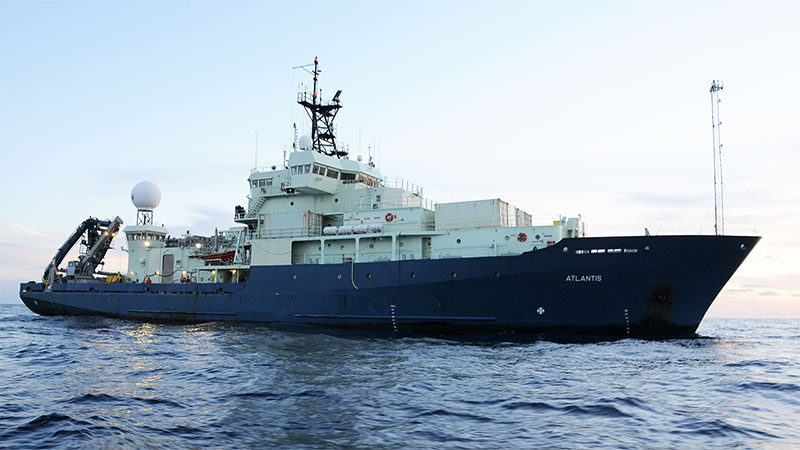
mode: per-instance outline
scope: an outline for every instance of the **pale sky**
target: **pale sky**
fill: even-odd
[[[255,133],[259,135],[258,162],[262,166],[278,163],[292,139],[292,122],[307,129],[304,113],[294,104],[298,84],[309,78],[290,68],[320,58],[325,97],[342,88],[343,108],[337,120],[340,140],[355,155],[372,147],[383,174],[419,183],[434,202],[502,198],[547,222],[560,215],[582,215],[593,236],[642,235],[645,227],[661,234],[713,234],[713,175],[709,87],[713,78],[724,81],[721,107],[727,234],[761,234],[764,238],[719,296],[707,317],[800,317],[800,180],[799,88],[800,2],[543,2],[334,2],[273,4],[266,2],[45,2],[0,0],[0,150],[5,167],[0,181],[4,206],[0,216],[0,302],[18,302],[18,282],[39,279],[45,266],[72,230],[89,215],[136,223],[129,189],[145,179],[160,185],[163,199],[154,216],[174,233],[208,234],[233,225],[233,206],[246,203],[247,177],[255,159]],[[107,256],[108,268],[125,264],[126,256],[116,249]]]

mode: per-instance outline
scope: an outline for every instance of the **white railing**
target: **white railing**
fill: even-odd
[[[284,163],[283,161],[281,162],[273,165],[267,166],[255,167],[251,169],[251,173],[264,172],[268,172],[276,170],[283,170],[284,168]]]
[[[423,196],[423,188],[420,186],[408,181],[404,179],[391,177],[384,177],[383,182],[385,187],[395,188],[399,188],[413,193],[419,196]]]

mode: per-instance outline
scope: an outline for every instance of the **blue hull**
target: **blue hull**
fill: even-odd
[[[195,321],[230,321],[305,324],[340,328],[437,333],[536,332],[596,333],[623,336],[659,335],[666,336],[694,333],[712,302],[760,238],[733,236],[649,236],[565,239],[551,247],[515,256],[318,265],[252,266],[249,282],[237,284],[139,284],[55,283],[49,291],[40,283],[22,283],[20,297],[33,312],[44,315],[97,315],[145,320]]]

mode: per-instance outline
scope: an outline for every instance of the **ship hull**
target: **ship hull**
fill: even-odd
[[[336,328],[434,333],[529,333],[550,332],[587,333],[617,336],[674,336],[694,333],[710,305],[760,238],[735,236],[650,236],[565,239],[550,247],[513,256],[314,265],[252,266],[249,282],[234,284],[153,284],[55,283],[49,290],[39,283],[22,283],[20,296],[30,310],[43,315],[96,315],[143,320],[260,322],[290,325],[302,324]]]

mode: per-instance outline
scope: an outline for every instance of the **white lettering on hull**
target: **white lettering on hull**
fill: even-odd
[[[565,282],[602,282],[602,275],[567,275]]]

